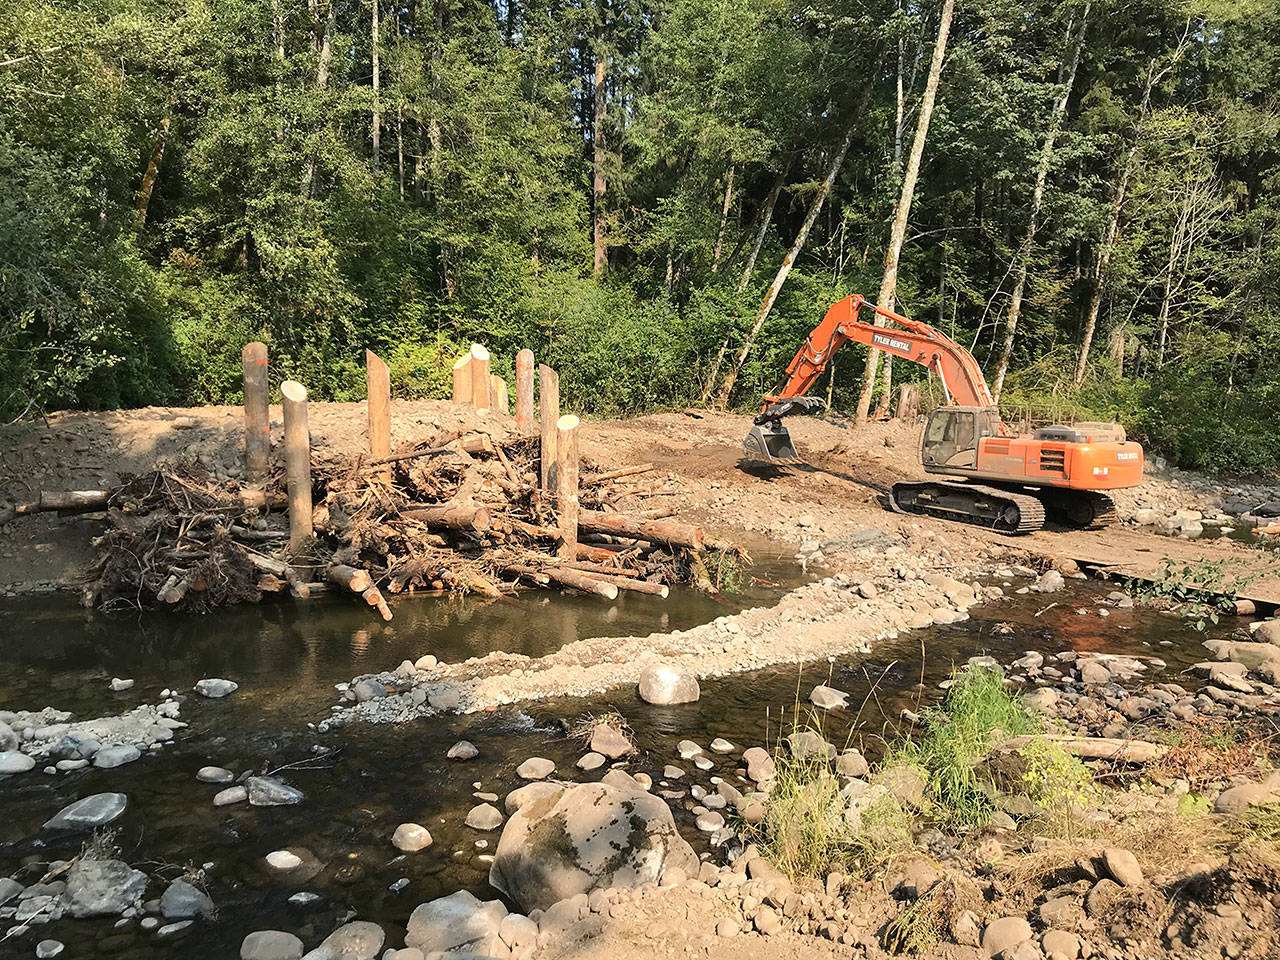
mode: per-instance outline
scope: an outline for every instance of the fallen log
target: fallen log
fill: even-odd
[[[657,596],[665,600],[669,595],[669,588],[666,584],[657,583],[626,576],[621,573],[607,572],[594,572],[590,575],[611,584],[622,590]]]
[[[20,516],[25,516],[41,512],[57,511],[61,514],[71,514],[106,510],[110,492],[103,490],[78,490],[74,491],[41,491],[37,500],[16,504],[0,505],[0,527]]]
[[[1046,742],[1060,747],[1074,756],[1084,759],[1098,759],[1140,764],[1156,761],[1168,754],[1169,746],[1139,740],[1097,737],[1084,737],[1060,735],[1026,735],[1012,738],[1001,743],[994,750],[1001,752],[1013,752],[1037,742]]]
[[[581,486],[590,486],[605,483],[617,479],[647,472],[654,470],[654,466],[651,462],[624,468],[593,476],[580,481]]]
[[[443,529],[469,533],[484,533],[491,527],[491,518],[489,512],[483,505],[473,502],[462,502],[428,506],[412,506],[399,512],[400,517],[422,523],[430,528]]]
[[[385,599],[377,587],[371,585],[361,593],[361,597],[369,605],[376,608],[384,621],[389,621],[394,617]]]
[[[705,550],[705,533],[701,528],[670,521],[651,521],[623,514],[608,514],[595,511],[580,511],[578,527],[586,532],[618,535],[670,547],[681,547],[698,551]]]
[[[304,581],[293,567],[281,561],[266,557],[251,550],[244,550],[249,562],[256,569],[262,572],[284,580],[289,584],[291,594],[300,599],[307,599],[311,594],[311,585]]]
[[[373,585],[372,578],[365,570],[343,564],[335,564],[327,570],[327,579],[333,583],[357,594],[362,594]]]
[[[510,564],[506,569],[519,575],[533,578],[542,577],[552,581],[584,592],[598,595],[610,600],[616,599],[620,588],[615,584],[581,572],[554,567],[535,568],[522,564]]]

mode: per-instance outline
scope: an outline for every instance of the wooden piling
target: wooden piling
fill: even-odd
[[[560,537],[557,553],[561,559],[571,561],[576,560],[579,504],[578,493],[579,466],[578,417],[570,414],[559,418],[556,428],[557,474],[556,498]]]
[[[556,426],[559,419],[559,398],[558,375],[554,370],[542,363],[539,367],[540,412],[541,420],[540,472],[540,485],[546,494],[554,494],[556,487]]]
[[[516,354],[515,369],[515,387],[516,393],[515,410],[516,426],[518,431],[524,434],[532,434],[534,419],[534,355],[530,349],[523,349]]]
[[[454,362],[452,370],[452,403],[472,404],[471,359],[469,350]]]
[[[391,451],[390,430],[390,394],[389,373],[387,365],[372,351],[366,350],[366,367],[369,446],[371,457],[377,459],[388,457]],[[389,467],[379,473],[389,480],[391,475]]]
[[[510,413],[509,402],[509,391],[506,381],[496,374],[491,374],[491,390],[490,395],[492,408],[506,414]]]
[[[269,470],[270,446],[268,352],[265,344],[255,341],[246,345],[242,352],[242,363],[244,390],[245,432],[245,467],[247,480],[252,483],[262,480]]]
[[[477,411],[487,411],[491,406],[490,398],[491,382],[489,369],[490,361],[489,351],[480,344],[472,344],[470,350],[470,361],[472,388],[472,403]]]
[[[281,385],[283,409],[287,489],[289,505],[290,533],[289,548],[296,551],[312,536],[312,495],[307,402],[307,390],[302,384],[289,380]]]

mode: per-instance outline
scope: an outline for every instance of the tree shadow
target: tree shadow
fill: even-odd
[[[806,462],[800,461],[784,464],[769,463],[744,457],[739,459],[737,467],[740,471],[758,479],[770,482],[798,474],[823,474],[869,490],[875,493],[881,505],[888,509],[889,499],[889,487],[863,478],[859,478],[845,472],[824,467],[816,467]]]

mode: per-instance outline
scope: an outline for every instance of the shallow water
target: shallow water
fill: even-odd
[[[49,704],[89,718],[156,701],[163,687],[186,691],[200,676],[230,676],[241,688],[224,702],[188,697],[180,718],[189,724],[173,744],[126,767],[49,777],[35,771],[0,783],[0,876],[16,873],[23,862],[66,858],[79,848],[74,840],[44,846],[39,826],[65,804],[95,791],[118,790],[129,795],[129,809],[118,823],[121,857],[156,877],[149,894],[158,898],[163,880],[208,863],[203,879],[220,912],[216,923],[198,923],[174,941],[159,941],[134,925],[116,931],[110,921],[62,920],[0,945],[0,957],[31,956],[36,940],[51,936],[67,943],[66,957],[236,956],[243,935],[260,928],[290,929],[311,948],[343,917],[382,922],[391,946],[400,946],[404,923],[414,905],[463,887],[490,898],[482,855],[496,847],[498,833],[480,834],[461,825],[476,785],[501,796],[519,784],[513,768],[531,754],[552,758],[567,779],[588,779],[572,766],[584,748],[564,736],[561,722],[615,708],[627,716],[641,751],[628,768],[657,776],[686,736],[704,745],[718,735],[741,747],[774,742],[780,723],[819,681],[849,692],[852,709],[830,713],[823,723],[829,740],[862,742],[870,753],[905,708],[933,702],[952,665],[986,652],[1005,662],[1029,649],[1051,652],[1069,648],[1158,656],[1169,662],[1167,676],[1202,658],[1201,635],[1176,618],[1148,611],[1112,609],[1106,619],[1097,615],[1108,589],[1096,584],[1072,584],[1068,593],[1017,597],[975,609],[972,620],[883,642],[869,655],[706,681],[699,703],[664,708],[645,705],[627,688],[599,698],[548,701],[471,716],[428,718],[399,726],[352,725],[322,736],[309,729],[335,702],[332,684],[430,653],[450,662],[499,649],[539,655],[577,638],[681,629],[777,596],[778,589],[758,589],[751,597],[719,601],[681,590],[666,601],[629,594],[614,604],[567,594],[528,594],[516,601],[494,603],[428,598],[402,600],[386,626],[361,608],[339,601],[267,605],[194,618],[152,614],[130,617],[91,616],[61,601],[24,601],[0,607],[0,709],[36,709]],[[195,769],[210,762],[239,772],[277,769],[307,796],[296,808],[212,807],[216,787],[194,781]],[[318,870],[305,878],[269,874],[262,857],[280,847],[307,848]],[[388,842],[397,824],[417,821],[433,832],[434,846],[416,855],[401,856]],[[445,760],[446,749],[460,737],[474,741],[482,755],[466,764]],[[735,753],[704,775],[685,762],[685,784],[734,774]],[[116,695],[106,687],[111,676],[136,678],[135,688]],[[796,579],[774,563],[754,571],[767,580]],[[286,903],[300,889],[323,898],[306,909]],[[687,810],[676,814],[696,848],[703,849]],[[387,888],[402,877],[409,883],[398,893]]]

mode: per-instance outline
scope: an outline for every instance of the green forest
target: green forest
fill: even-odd
[[[1003,403],[1055,417],[1118,418],[1151,448],[1186,466],[1251,473],[1280,466],[1280,264],[1273,238],[1280,206],[1280,3],[1270,0],[493,0],[8,0],[0,6],[0,420],[33,419],[52,409],[238,401],[241,346],[256,338],[270,344],[273,380],[300,379],[318,399],[362,398],[364,347],[381,352],[400,396],[446,396],[451,361],[472,340],[489,346],[503,375],[522,346],[559,369],[566,404],[587,414],[612,415],[705,402],[748,408],[768,389],[829,304],[853,292],[937,326],[974,351]],[[899,380],[925,380],[921,369],[870,365],[862,347],[848,347],[819,386],[845,414],[889,409]]]

